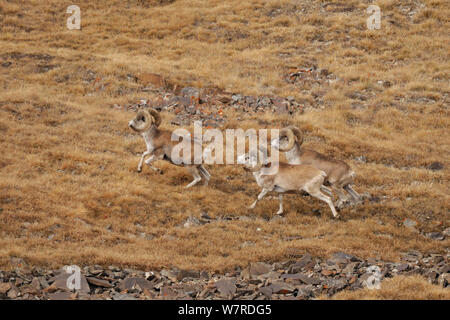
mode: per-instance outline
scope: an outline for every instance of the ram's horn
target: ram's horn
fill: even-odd
[[[289,128],[284,128],[280,130],[280,134],[279,138],[281,142],[281,140],[282,137],[287,137],[288,141],[288,145],[286,147],[282,147],[280,142],[279,148],[279,150],[285,152],[291,150],[294,146],[295,140],[295,136],[293,130]]]
[[[136,131],[139,132],[143,132],[147,131],[150,127],[153,121],[152,117],[148,111],[146,110],[139,110],[135,118],[135,123],[139,119],[143,119],[143,121],[141,120],[142,124],[138,125],[134,125],[132,128]]]

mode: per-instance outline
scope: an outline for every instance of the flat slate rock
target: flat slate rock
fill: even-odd
[[[106,280],[100,279],[93,277],[88,277],[86,278],[88,282],[89,283],[95,286],[100,287],[108,288],[112,288],[113,286],[110,282]]]
[[[53,279],[54,280],[50,287],[54,290],[61,290],[68,291],[72,290],[67,286],[67,281],[71,274],[67,273],[63,270],[60,274]],[[90,287],[84,275],[80,274],[80,287],[79,291],[83,293],[89,293],[90,291]],[[51,291],[53,290],[49,290],[47,291]]]
[[[128,277],[130,278],[126,278],[119,283],[119,288],[121,291],[126,290],[130,290],[137,289],[138,287],[142,290],[146,289],[148,290],[152,290],[154,286],[152,282],[149,281],[144,278],[138,277]]]
[[[236,280],[234,279],[221,279],[215,282],[215,286],[222,296],[227,297],[233,297],[236,292],[236,284],[235,286]]]
[[[250,274],[254,276],[262,275],[270,272],[271,270],[272,272],[273,267],[269,264],[261,262],[256,262],[258,263],[252,263],[250,266]]]

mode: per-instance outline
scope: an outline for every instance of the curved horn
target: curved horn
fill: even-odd
[[[137,114],[135,119],[139,119],[141,116],[144,120],[141,125],[135,125],[132,127],[135,131],[139,132],[143,132],[149,129],[152,123],[152,118],[150,114],[147,110],[139,110]]]
[[[303,135],[299,128],[294,126],[289,126],[288,128],[292,130],[294,134],[297,139],[298,144],[301,145],[302,145],[303,141]]]
[[[159,112],[154,109],[149,109],[148,112],[149,112],[152,117],[153,115],[154,121],[154,123],[156,127],[160,127],[159,126],[161,123],[161,117],[159,113]]]
[[[285,147],[281,147],[281,145],[280,143],[279,150],[285,152],[291,150],[294,146],[295,140],[295,136],[293,130],[290,128],[284,128],[280,130],[280,138],[286,136],[288,139],[288,145]]]

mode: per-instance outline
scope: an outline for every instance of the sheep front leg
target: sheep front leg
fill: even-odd
[[[144,152],[141,157],[140,161],[138,165],[137,171],[140,173],[142,171],[142,167],[144,160],[144,158],[150,154],[152,153],[148,150]]]
[[[145,159],[145,163],[154,171],[157,172],[162,173],[162,170],[153,166],[151,163],[157,160],[161,160],[163,157],[163,155],[159,155],[159,156],[153,154],[153,155],[146,160]]]

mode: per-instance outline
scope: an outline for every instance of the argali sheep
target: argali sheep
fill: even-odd
[[[161,172],[160,169],[153,167],[152,162],[159,160],[166,160],[174,164],[185,166],[195,179],[184,188],[189,188],[201,181],[202,177],[205,179],[205,185],[207,185],[210,178],[209,172],[204,168],[202,164],[194,164],[194,154],[191,155],[191,161],[187,163],[183,160],[183,156],[182,152],[176,156],[172,156],[172,149],[180,142],[172,141],[172,135],[171,131],[159,129],[159,125],[161,124],[161,116],[156,110],[152,109],[138,111],[135,118],[129,122],[129,127],[135,131],[142,134],[146,144],[147,150],[142,154],[137,171],[142,172],[142,167],[145,157],[150,156],[145,162],[151,169],[157,172]],[[192,145],[198,143],[192,139],[191,142],[191,150],[195,150]]]
[[[345,191],[349,193],[355,202],[360,201],[360,195],[352,188],[353,180],[355,176],[355,172],[351,169],[349,165],[343,161],[331,159],[315,151],[301,148],[303,141],[303,135],[297,127],[293,126],[289,126],[280,130],[280,134],[278,139],[273,139],[271,143],[273,147],[277,148],[284,153],[289,164],[298,164],[311,165],[325,172],[326,176],[325,182],[328,182],[332,189],[338,194],[339,199],[335,206],[340,207],[349,199]],[[321,189],[332,196],[331,190],[325,187]]]
[[[274,191],[279,193],[279,209],[276,214],[280,216],[283,212],[283,193],[300,193],[302,190],[314,197],[327,203],[331,210],[334,217],[338,218],[339,216],[330,197],[327,196],[321,192],[326,176],[325,172],[309,165],[293,165],[281,162],[277,163],[267,162],[262,151],[258,149],[258,155],[251,152],[243,154],[238,157],[238,163],[243,164],[245,169],[252,172],[257,183],[262,189],[255,202],[249,207],[252,209],[256,206],[257,202],[261,200],[268,192]],[[258,156],[260,161],[258,163]]]

